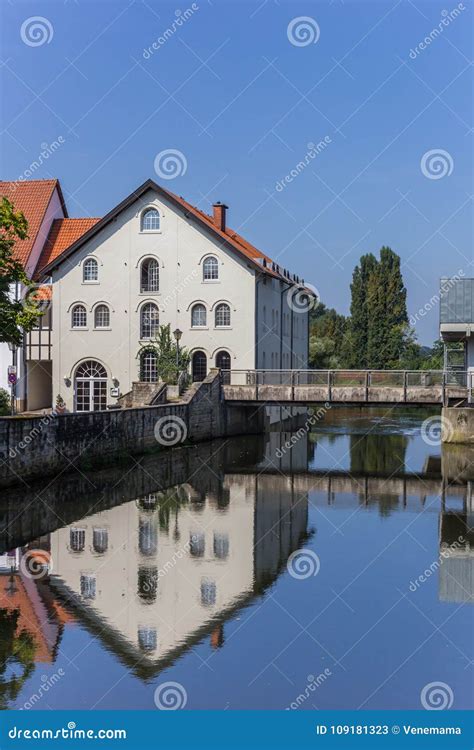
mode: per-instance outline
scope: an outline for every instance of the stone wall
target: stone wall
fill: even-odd
[[[180,403],[80,414],[48,415],[34,418],[10,417],[0,419],[0,486],[6,486],[70,470],[87,468],[96,465],[111,463],[125,457],[151,451],[161,451],[186,442],[197,442],[225,436],[263,432],[265,425],[265,410],[254,406],[227,409],[222,397],[219,373],[214,371],[201,383],[190,389]]]

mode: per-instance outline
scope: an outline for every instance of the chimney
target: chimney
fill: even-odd
[[[213,221],[219,230],[226,232],[226,211],[229,207],[219,201],[213,204]]]

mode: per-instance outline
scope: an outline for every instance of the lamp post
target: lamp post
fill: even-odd
[[[173,331],[173,334],[176,341],[176,364],[177,374],[179,371],[179,360],[180,354],[179,343],[182,335],[182,331],[178,328]]]
[[[9,341],[8,346],[9,349],[12,353],[12,365],[8,369],[8,381],[10,385],[11,391],[11,415],[13,416],[16,411],[16,393],[17,371],[17,346]]]

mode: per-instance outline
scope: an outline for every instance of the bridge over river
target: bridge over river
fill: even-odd
[[[334,403],[358,405],[393,405],[416,406],[430,405],[451,406],[465,406],[472,403],[473,373],[456,371],[364,370],[222,370],[223,395],[226,401],[238,403],[268,403],[283,404]]]

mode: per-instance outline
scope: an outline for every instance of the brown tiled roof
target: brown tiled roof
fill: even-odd
[[[22,211],[28,222],[28,237],[24,240],[18,240],[15,244],[14,257],[25,266],[28,261],[49,204],[55,189],[57,189],[66,215],[67,215],[58,180],[53,179],[49,180],[7,181],[0,181],[0,197],[6,197],[14,206],[16,210]]]
[[[36,275],[40,274],[42,269],[57,258],[69,247],[100,220],[99,218],[69,218],[54,220],[49,234],[38,263]]]
[[[200,223],[208,228],[219,238],[266,274],[284,280],[288,283],[293,283],[294,279],[286,274],[270,257],[260,251],[229,227],[223,232],[214,222],[212,217],[189,203],[181,197],[165,189],[153,181],[149,179],[114,208],[103,219],[77,220],[66,220],[65,226],[74,221],[91,222],[89,226],[78,230],[77,235],[66,245],[68,237],[64,237],[64,243],[57,244],[54,232],[61,234],[61,226],[55,227],[55,221],[48,239],[52,247],[49,259],[46,250],[38,265],[39,273],[46,274],[52,269],[48,268],[66,257],[80,246],[122,211],[149,189],[155,190],[176,205],[184,210],[186,214],[194,217]],[[307,292],[312,293],[309,288]]]

